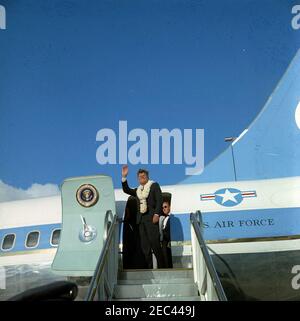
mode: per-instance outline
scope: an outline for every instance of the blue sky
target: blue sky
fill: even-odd
[[[256,116],[275,87],[300,45],[300,31],[291,29],[291,9],[298,1],[277,0],[167,1],[124,1],[0,0],[0,4],[5,5],[7,16],[7,30],[0,30],[0,180],[13,187],[27,189],[34,183],[45,184],[60,184],[65,177],[103,173],[113,176],[115,185],[119,186],[120,165],[100,166],[96,160],[96,151],[99,144],[96,140],[96,132],[103,127],[117,130],[119,120],[127,120],[129,129],[140,128],[147,130],[154,128],[205,128],[205,162],[207,163],[227,147],[223,137],[239,135]],[[185,178],[185,165],[130,166],[132,181],[139,166],[149,168],[153,178],[163,184],[177,183]]]

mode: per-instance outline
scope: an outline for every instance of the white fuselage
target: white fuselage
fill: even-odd
[[[181,244],[186,248],[187,253],[190,253],[189,222],[189,214],[198,210],[202,212],[209,236],[208,241],[210,248],[217,253],[248,253],[284,251],[300,249],[300,240],[292,237],[300,234],[295,226],[295,215],[300,217],[300,177],[252,181],[224,182],[204,184],[161,186],[163,192],[168,192],[172,194],[172,213],[182,225],[183,233],[179,234],[175,231],[174,235],[180,235],[174,242],[174,252],[176,256],[176,245]],[[60,196],[0,203],[0,237],[6,235],[6,231],[34,226],[50,226],[61,223],[62,219]],[[45,246],[26,251],[13,250],[0,252],[0,266],[39,263],[46,261],[52,261],[56,252],[56,247]],[[255,192],[255,197],[245,197],[233,206],[225,206],[227,199],[235,200],[230,194],[221,197],[227,197],[224,203],[214,200],[214,193],[219,190],[228,188],[243,191],[250,191]],[[115,195],[116,203],[124,204],[128,197],[121,189],[115,189]],[[117,206],[118,216],[123,217],[124,206]],[[201,199],[206,195],[211,195],[209,199]],[[17,238],[16,242],[25,242]],[[295,211],[299,210],[299,215]]]

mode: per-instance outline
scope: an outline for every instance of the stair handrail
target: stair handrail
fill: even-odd
[[[122,220],[118,218],[117,214],[113,215],[111,211],[107,211],[106,216],[109,217],[113,217],[112,221],[105,220],[105,230],[104,245],[98,260],[95,271],[88,289],[86,294],[85,301],[94,301],[96,294],[98,294],[97,301],[108,301],[112,299],[114,287],[117,281],[118,267],[118,259],[119,237],[119,224]]]
[[[190,215],[192,243],[193,259],[194,277],[196,282],[198,286],[199,292],[202,300],[206,300],[210,301],[214,300],[223,301],[227,301],[227,298],[220,280],[209,252],[204,239],[202,230],[203,228],[203,223],[201,211],[196,211],[195,213],[191,213]]]

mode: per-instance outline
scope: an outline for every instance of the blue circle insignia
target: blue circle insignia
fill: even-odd
[[[220,205],[227,207],[231,207],[235,206],[239,204],[243,201],[243,197],[241,191],[237,189],[233,188],[224,188],[215,192],[215,202],[219,204]]]

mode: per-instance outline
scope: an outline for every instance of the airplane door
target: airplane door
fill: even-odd
[[[107,230],[111,223],[116,212],[114,190],[111,177],[102,175],[96,176],[81,177],[68,179],[63,182],[61,190],[62,204],[62,226],[61,237],[58,249],[56,255],[52,264],[52,268],[55,273],[68,276],[93,276],[107,233]]]

